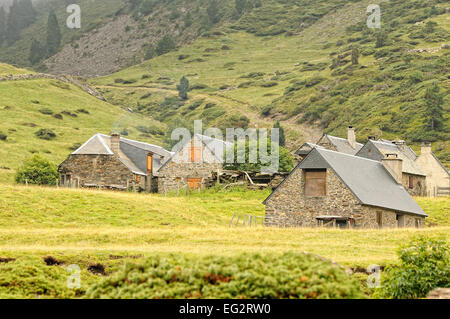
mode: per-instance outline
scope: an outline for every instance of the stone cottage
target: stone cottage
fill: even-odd
[[[401,160],[395,156],[376,161],[320,148],[314,148],[306,157],[274,191],[265,201],[267,221],[275,226],[286,227],[305,227],[332,226],[346,228],[423,227],[427,216],[392,173],[399,170]]]
[[[403,141],[395,141],[381,140],[377,141],[373,139],[370,139],[360,150],[356,155],[357,156],[380,161],[387,157],[389,155],[395,155],[402,160],[402,172],[398,177],[402,184],[411,196],[426,196],[427,192],[427,188],[426,179],[427,175],[416,162],[417,156],[415,152]]]
[[[421,152],[420,156],[416,159],[416,163],[422,170],[427,175],[426,180],[426,190],[427,196],[433,197],[439,194],[443,195],[448,193],[450,189],[450,174],[447,169],[432,152],[432,145],[429,143],[423,143],[421,148]]]
[[[158,188],[160,193],[183,190],[187,188],[190,190],[197,190],[208,186],[214,184],[213,175],[219,176],[223,170],[224,156],[226,149],[233,144],[221,140],[198,134],[195,134],[192,139],[188,142],[161,167],[158,171]]]
[[[59,166],[60,182],[61,185],[76,187],[87,187],[104,188],[122,190],[132,189],[143,190],[148,192],[157,191],[157,180],[156,173],[161,166],[173,156],[173,154],[161,147],[154,145],[123,138],[118,134],[113,134],[110,136],[102,134],[96,134],[75,151]]]

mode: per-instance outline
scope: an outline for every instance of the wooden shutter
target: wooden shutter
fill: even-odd
[[[193,163],[198,163],[202,162],[202,147],[195,147],[194,145],[194,141],[191,142],[190,151],[190,161]]]
[[[326,196],[326,170],[315,170],[313,171],[305,171],[305,196],[312,197],[317,197]]]
[[[147,157],[147,172],[148,174],[152,174],[153,164],[153,159],[152,154],[148,154]]]
[[[412,176],[409,176],[409,188],[412,189],[414,188],[414,180]]]

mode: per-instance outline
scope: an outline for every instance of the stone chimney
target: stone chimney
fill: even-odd
[[[422,143],[421,148],[421,155],[430,154],[432,153],[432,144],[427,142],[423,142],[425,143]]]
[[[397,154],[386,154],[385,158],[382,159],[382,163],[383,165],[397,182],[398,184],[402,184],[403,168],[403,160],[399,158]]]
[[[348,129],[348,141],[352,148],[355,149],[356,149],[356,139],[355,130],[353,126],[349,126]]]
[[[114,133],[112,134],[111,135],[111,149],[116,156],[120,157],[119,153],[120,149],[120,134],[118,133]]]
[[[368,140],[375,141],[376,141],[376,136],[370,136],[369,135]]]

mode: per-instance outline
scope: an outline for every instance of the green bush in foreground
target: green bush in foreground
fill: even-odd
[[[445,240],[429,239],[425,237],[419,237],[412,240],[410,244],[399,251],[399,256],[401,263],[398,267],[391,267],[387,269],[384,275],[381,291],[377,292],[376,296],[387,298],[402,299],[410,299],[423,298],[427,296],[429,292],[436,288],[450,288],[450,279],[449,246]]]
[[[24,164],[18,169],[15,178],[16,182],[20,184],[25,184],[27,181],[29,184],[40,185],[55,185],[57,180],[59,179],[59,176],[56,165],[55,165],[46,159],[38,155],[33,155],[33,156],[25,160]]]
[[[356,280],[349,278],[343,269],[313,256],[301,254],[288,253],[280,256],[263,256],[256,254],[245,254],[234,257],[217,257],[189,258],[182,256],[155,257],[147,260],[142,265],[128,264],[120,271],[89,288],[86,294],[87,298],[104,298],[123,299],[131,298],[146,299],[173,298],[177,299],[190,298],[194,299],[223,298],[267,299],[310,298],[365,298]]]

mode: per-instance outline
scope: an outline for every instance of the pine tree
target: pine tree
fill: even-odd
[[[30,50],[29,60],[32,65],[34,65],[38,63],[44,58],[46,54],[45,49],[41,44],[40,42],[34,39],[33,38]]]
[[[235,0],[235,8],[238,15],[242,15],[247,5],[247,0]]]
[[[1,47],[5,39],[6,31],[6,14],[3,8],[4,7],[0,7],[0,47]]]
[[[156,49],[156,54],[158,55],[162,55],[167,53],[174,49],[175,49],[176,45],[174,41],[170,35],[165,35],[158,43]]]
[[[36,19],[36,12],[32,4],[31,0],[14,0],[9,10],[6,28],[6,38],[8,45],[12,45],[15,42],[20,38],[20,32],[25,28],[32,24]]]
[[[353,48],[352,51],[352,64],[355,65],[359,64],[359,59],[360,53],[358,48]]]
[[[278,120],[274,126],[275,129],[279,129],[279,145],[283,147],[285,146],[286,141],[284,129],[281,125],[279,121]]]
[[[207,9],[207,11],[211,24],[217,24],[220,20],[221,19],[219,10],[218,1],[216,0],[211,0],[209,5]]]
[[[177,85],[177,89],[179,93],[180,98],[181,98],[184,100],[188,100],[189,82],[187,78],[183,76],[180,81],[179,85]]]
[[[438,131],[442,126],[444,121],[443,114],[443,104],[444,102],[443,97],[440,93],[440,89],[436,82],[432,87],[427,88],[425,96],[425,101],[424,124],[427,128],[432,130],[430,131]]]
[[[47,31],[47,48],[48,56],[51,56],[58,52],[61,44],[61,33],[60,29],[56,15],[54,11],[51,11],[48,18]]]

